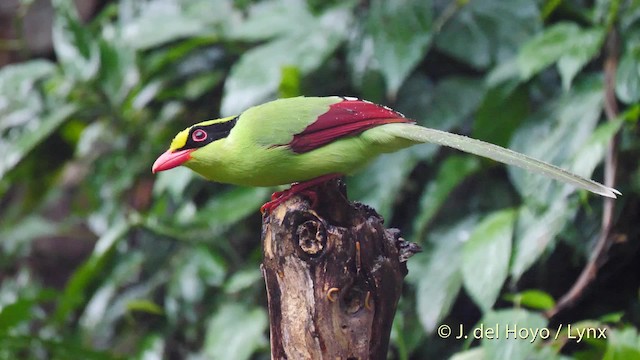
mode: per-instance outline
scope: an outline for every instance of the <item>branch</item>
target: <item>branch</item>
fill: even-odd
[[[397,230],[387,230],[382,225],[382,219],[374,210],[364,205],[348,202],[343,188],[339,188],[339,180],[333,180],[317,187],[317,200],[312,209],[300,196],[295,196],[276,208],[263,218],[262,240],[263,244],[263,273],[268,294],[272,359],[386,359],[392,322],[401,293],[403,278],[407,274],[406,259],[420,248],[402,239]]]

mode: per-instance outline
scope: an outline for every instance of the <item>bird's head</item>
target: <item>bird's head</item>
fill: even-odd
[[[189,166],[190,161],[198,157],[198,152],[205,151],[207,146],[219,140],[227,137],[237,121],[237,117],[232,117],[225,118],[200,122],[178,133],[171,142],[169,149],[157,158],[152,167],[152,172],[155,173],[171,169],[181,165]]]

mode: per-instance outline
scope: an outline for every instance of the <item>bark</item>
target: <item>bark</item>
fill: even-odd
[[[266,284],[269,306],[272,359],[386,359],[391,328],[402,287],[403,278],[407,274],[406,259],[419,250],[418,246],[402,239],[396,229],[384,229],[382,218],[372,209],[364,205],[347,201],[344,185],[337,179],[319,186],[315,192],[317,199],[312,209],[305,196],[295,196],[276,208],[263,218],[262,238],[263,244],[263,264],[262,269]]]

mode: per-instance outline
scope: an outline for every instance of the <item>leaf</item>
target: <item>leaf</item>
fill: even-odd
[[[164,354],[164,350],[166,345],[163,337],[157,334],[147,335],[140,343],[137,355],[132,359],[141,360],[149,360],[162,359]]]
[[[3,334],[10,333],[21,324],[31,320],[36,320],[38,312],[32,309],[40,303],[45,301],[54,299],[59,294],[52,290],[38,290],[35,295],[23,296],[11,303],[0,306],[0,338]]]
[[[400,191],[407,177],[420,159],[421,155],[427,156],[427,152],[434,153],[434,147],[429,148],[424,147],[416,147],[389,154],[384,154],[376,159],[362,171],[355,176],[347,179],[347,183],[351,189],[350,196],[358,201],[362,202],[374,208],[383,218],[390,219],[392,215],[393,208],[397,195]]]
[[[598,55],[603,43],[606,32],[604,28],[596,28],[582,31],[579,35],[572,38],[571,45],[559,60],[557,66],[562,79],[562,83],[565,90],[569,89],[574,78],[579,71],[596,56]]]
[[[7,141],[0,142],[0,153],[3,154],[0,158],[0,178],[16,166],[26,155],[47,138],[74,113],[78,110],[78,104],[68,103],[56,108],[50,113],[46,114],[40,118],[32,119],[31,123],[14,132],[18,135]],[[31,130],[35,126],[37,131]]]
[[[496,326],[498,330],[495,332],[500,336],[492,339],[488,338],[482,339],[481,343],[486,359],[499,359],[526,360],[536,353],[536,348],[543,340],[540,334],[541,329],[546,329],[547,324],[547,320],[537,313],[533,313],[522,309],[508,309],[506,310],[491,311],[484,315],[480,323],[492,327]],[[537,336],[533,335],[537,330]]]
[[[143,2],[131,1],[123,2],[120,6],[119,16],[121,23],[118,29],[124,45],[140,50],[145,50],[177,40],[197,36],[214,36],[228,23],[237,18],[238,14],[234,11],[232,1],[226,0],[209,1],[197,0],[188,2],[168,1],[148,1]]]
[[[282,70],[281,82],[278,90],[280,98],[286,98],[298,96],[302,95],[300,87],[301,77],[298,68],[294,67],[284,67]]]
[[[610,329],[609,334],[607,337],[607,347],[602,360],[615,360],[634,359],[640,357],[640,337],[636,329],[632,327],[628,327],[622,330]]]
[[[276,94],[281,81],[283,68],[292,67],[297,67],[301,75],[305,75],[319,67],[330,54],[334,52],[344,39],[350,18],[350,14],[345,7],[336,7],[306,23],[304,27],[275,39],[245,52],[240,59],[232,68],[229,76],[226,80],[221,107],[221,113],[225,116],[239,113],[251,106],[264,101]]]
[[[522,75],[526,80],[557,61],[564,88],[568,89],[573,78],[582,67],[597,55],[604,39],[605,30],[601,28],[582,29],[574,23],[562,22],[549,27],[523,45],[518,54],[518,63]]]
[[[438,167],[438,172],[434,180],[428,183],[419,201],[419,207],[413,221],[413,232],[417,238],[422,239],[429,223],[447,199],[450,193],[463,181],[468,177],[479,170],[480,166],[480,162],[477,157],[469,156],[455,155],[446,158],[444,162]]]
[[[506,1],[484,0],[474,0],[472,1],[457,1],[455,5],[460,7],[450,20],[445,23],[440,33],[435,36],[435,44],[439,50],[477,69],[485,69],[494,64],[507,60],[515,54],[520,44],[532,36],[542,25],[538,8],[534,2],[524,0]]]
[[[178,167],[169,172],[161,172],[157,174],[157,178],[154,184],[153,192],[154,196],[159,196],[165,192],[172,196],[174,200],[180,200],[184,195],[185,190],[187,187],[195,177],[194,172],[185,167]]]
[[[95,40],[94,35],[80,24],[75,14],[68,10],[58,10],[55,17],[52,31],[53,45],[58,62],[62,65],[62,68],[66,76],[82,81],[88,81],[94,78],[99,73],[100,63],[100,53],[98,44]]]
[[[636,46],[636,47],[629,49],[623,54],[616,72],[615,89],[617,97],[624,103],[629,104],[640,102],[640,45]]]
[[[0,229],[0,248],[2,248],[2,254],[6,256],[12,256],[21,257],[25,255],[28,251],[32,242],[39,237],[50,236],[58,231],[60,225],[34,214],[23,218],[16,224],[4,225]]]
[[[43,107],[41,96],[36,96],[37,92],[37,83],[41,80],[54,74],[55,72],[55,67],[53,63],[43,60],[30,60],[19,64],[3,66],[0,70],[0,134],[5,137],[5,131],[14,127],[27,123],[40,112]]]
[[[227,294],[235,294],[252,286],[257,283],[261,281],[262,275],[258,268],[249,268],[237,271],[231,275],[224,285],[224,292]]]
[[[267,346],[267,342],[264,336],[264,332],[267,327],[267,316],[262,308],[249,308],[245,305],[229,303],[222,306],[210,320],[208,324],[203,347],[203,355],[212,359],[234,359],[238,360],[249,359],[254,352],[259,349]]]
[[[432,17],[431,3],[418,0],[387,1],[383,0],[373,0],[369,6],[369,16],[367,20],[367,30],[373,42],[373,58],[377,66],[384,76],[387,82],[387,92],[390,97],[394,99],[398,90],[408,75],[423,57],[426,52],[431,41]]]
[[[477,109],[485,93],[485,89],[480,80],[474,78],[466,77],[451,76],[439,82],[433,91],[434,93],[431,103],[430,110],[419,118],[421,125],[445,131],[449,130],[458,126]]]
[[[203,246],[199,246],[188,251],[183,257],[184,262],[176,269],[174,285],[179,288],[178,292],[184,300],[191,304],[201,300],[207,288],[221,285],[226,274],[227,267],[223,259]]]
[[[264,203],[270,193],[270,189],[266,188],[252,188],[234,187],[234,188],[222,194],[218,195],[206,204],[203,208],[199,209],[196,217],[195,222],[202,225],[208,225],[212,228],[224,229],[229,226],[255,213],[258,208]]]
[[[481,347],[477,347],[470,349],[455,353],[454,355],[449,358],[449,360],[482,360],[487,358],[484,355],[485,350]]]
[[[506,83],[497,86],[488,91],[477,111],[475,115],[475,120],[473,124],[473,137],[487,142],[502,146],[507,146],[511,137],[522,121],[529,114],[529,101],[527,92],[524,87],[514,89],[511,83]]]
[[[123,219],[111,224],[109,230],[104,233],[98,240],[95,245],[94,250],[90,257],[76,270],[68,282],[58,303],[52,319],[59,324],[63,323],[69,314],[85,301],[86,293],[87,288],[95,278],[99,275],[109,258],[113,248],[124,235],[130,230],[130,224]]]
[[[442,319],[447,315],[462,286],[462,276],[460,271],[461,257],[460,251],[476,221],[473,217],[469,217],[449,227],[436,230],[431,233],[429,237],[434,245],[428,256],[424,253],[415,255],[408,263],[409,273],[406,280],[417,287],[416,294],[417,311],[420,321],[428,333],[433,332]]]
[[[132,300],[127,302],[126,306],[128,311],[133,312],[141,312],[149,314],[157,315],[161,315],[164,313],[162,307],[161,307],[152,301],[144,299],[139,299],[137,300]]]
[[[299,31],[315,21],[313,14],[309,10],[305,2],[293,0],[274,0],[270,1],[257,2],[251,5],[243,18],[228,24],[225,30],[225,37],[236,40],[249,41],[261,41]]]
[[[527,269],[536,262],[542,254],[554,241],[556,236],[564,227],[567,222],[575,216],[576,211],[575,207],[569,207],[565,199],[556,199],[545,211],[537,211],[524,205],[519,212],[514,243],[513,259],[510,272],[513,278],[513,282],[517,282]]]
[[[584,176],[589,177],[605,156],[606,149],[616,134],[622,127],[624,119],[621,116],[620,118],[601,124],[594,130],[592,134],[579,149],[571,162],[570,169],[575,172]]]
[[[469,294],[484,312],[489,311],[495,302],[508,275],[509,265],[511,254],[511,243],[516,213],[512,210],[503,210],[489,215],[483,219],[473,231],[470,238],[463,244],[461,270],[465,288]]]
[[[100,68],[97,80],[99,86],[110,101],[113,106],[122,107],[122,104],[131,91],[140,82],[140,75],[135,62],[136,58],[133,49],[129,48],[118,43],[118,39],[113,39],[109,41],[102,40],[98,42],[100,55]]]
[[[571,92],[547,103],[547,106],[528,117],[512,136],[510,147],[514,150],[565,168],[589,140],[601,114],[603,104],[602,87],[602,82],[594,78],[588,78],[583,82],[579,82]],[[510,167],[508,170],[513,184],[525,201],[538,204],[550,204],[574,192],[575,188],[545,177]],[[571,168],[581,176],[590,176],[592,169],[585,169]]]
[[[548,293],[538,290],[527,290],[522,292],[505,296],[505,299],[512,302],[517,306],[523,306],[528,307],[533,309],[546,310],[552,309],[555,305],[555,301]]]

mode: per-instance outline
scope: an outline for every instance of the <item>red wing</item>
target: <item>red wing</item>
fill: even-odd
[[[401,114],[386,107],[374,104],[363,100],[349,99],[345,98],[344,100],[335,104],[331,105],[329,110],[317,118],[315,122],[306,127],[302,132],[295,134],[289,146],[295,153],[304,153],[315,149],[340,138],[357,135],[364,131],[380,125],[391,123],[414,123],[414,121],[406,118]]]

